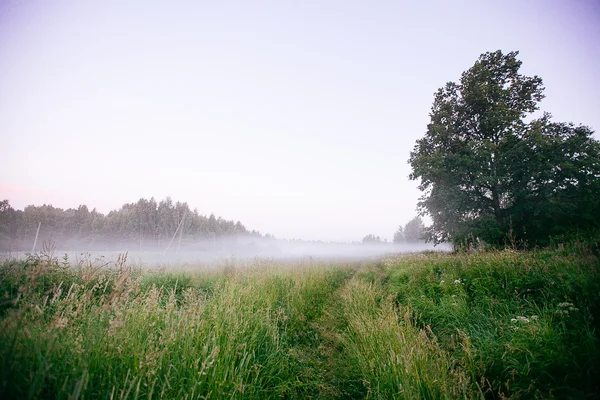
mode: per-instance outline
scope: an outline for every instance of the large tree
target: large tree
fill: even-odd
[[[482,54],[474,65],[462,75],[458,83],[450,82],[436,92],[425,136],[416,143],[409,160],[412,167],[411,180],[420,179],[420,189],[424,193],[419,203],[421,213],[430,215],[434,223],[429,230],[430,239],[436,242],[448,241],[459,242],[472,238],[479,238],[491,243],[502,244],[508,237],[531,244],[543,244],[549,236],[566,232],[575,228],[597,228],[600,220],[600,147],[588,127],[552,122],[549,113],[531,121],[531,114],[538,110],[538,102],[542,100],[544,88],[540,77],[520,74],[521,61],[517,60],[518,52],[504,53],[497,51]]]

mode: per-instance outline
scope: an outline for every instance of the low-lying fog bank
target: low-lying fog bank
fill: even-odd
[[[452,248],[448,245],[434,246],[430,243],[393,244],[389,243],[366,244],[356,243],[333,243],[275,240],[250,240],[244,241],[238,239],[234,241],[221,240],[194,246],[186,246],[178,249],[174,246],[168,250],[148,249],[141,250],[135,246],[129,247],[125,246],[120,250],[103,251],[99,250],[73,249],[57,249],[45,250],[58,258],[62,258],[66,255],[70,263],[76,263],[81,260],[100,260],[107,265],[115,263],[120,254],[127,254],[127,263],[147,267],[172,265],[195,264],[203,265],[220,262],[220,260],[233,259],[241,261],[262,258],[286,260],[313,258],[323,260],[360,260],[380,257],[389,254],[422,252],[423,251],[448,251]],[[21,259],[26,257],[31,253],[25,252],[5,252],[0,255],[2,259],[13,258]]]

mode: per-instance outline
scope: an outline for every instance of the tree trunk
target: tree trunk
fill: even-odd
[[[492,204],[494,211],[494,213],[496,220],[500,226],[503,226],[503,214],[502,210],[500,206],[500,200],[497,188],[493,186],[492,191]]]

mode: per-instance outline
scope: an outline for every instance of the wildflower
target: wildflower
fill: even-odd
[[[441,280],[440,283],[441,284],[445,283],[445,280]]]
[[[514,318],[511,318],[511,322],[514,323],[520,322],[521,323],[529,323],[530,321],[529,319],[523,316],[518,316]]]
[[[460,279],[456,279],[454,282],[455,285],[462,284],[462,283]]]
[[[540,318],[536,315],[533,315],[529,318],[532,320],[536,320]]]
[[[564,314],[568,314],[569,311],[579,311],[579,309],[575,307],[573,303],[567,302],[562,302],[564,303],[560,303],[557,305],[563,309],[564,310],[558,310],[557,313]],[[561,311],[563,312],[558,312]]]

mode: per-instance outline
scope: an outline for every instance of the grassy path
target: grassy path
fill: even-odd
[[[324,298],[322,312],[310,325],[316,339],[303,348],[298,350],[305,355],[305,366],[313,375],[311,380],[316,383],[315,390],[310,397],[315,398],[335,399],[352,398],[364,398],[366,394],[366,389],[361,378],[361,374],[347,358],[342,341],[341,336],[346,328],[346,324],[341,311],[342,293],[346,290],[347,286],[356,274],[356,269],[350,269],[348,274],[340,284]]]
[[[327,299],[324,313],[314,324],[320,338],[318,347],[305,351],[318,360],[317,364],[321,369],[316,381],[321,382],[316,398],[360,398],[383,399],[387,398],[442,399],[473,398],[478,396],[465,373],[438,344],[431,330],[417,327],[410,312],[398,308],[395,299],[384,285],[385,273],[380,265],[370,265],[362,268],[350,276]]]

